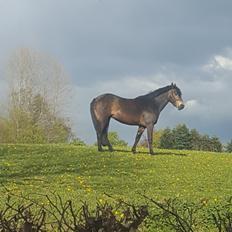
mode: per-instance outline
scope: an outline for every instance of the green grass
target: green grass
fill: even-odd
[[[46,194],[53,196],[53,193],[59,194],[63,200],[72,199],[77,207],[84,201],[87,201],[90,206],[95,207],[97,201],[113,201],[104,194],[106,193],[117,199],[122,199],[126,202],[143,204],[146,200],[140,194],[144,194],[156,200],[162,201],[164,199],[173,198],[177,198],[181,201],[193,202],[197,203],[205,201],[209,208],[217,204],[224,203],[228,198],[232,196],[232,155],[224,153],[217,153],[190,151],[162,150],[156,150],[156,156],[149,156],[146,149],[139,148],[139,154],[133,155],[128,148],[120,148],[116,151],[111,153],[106,151],[102,153],[97,152],[96,147],[80,147],[68,145],[0,145],[0,206],[4,205],[8,190],[20,201],[23,199],[19,196],[25,196],[47,206]],[[167,228],[158,230],[153,227],[153,222],[147,222],[151,225],[150,230],[143,231],[163,231],[168,232]],[[215,231],[213,228],[209,231]]]
[[[141,150],[136,156],[129,152],[129,148],[124,151],[98,153],[95,147],[79,147],[67,145],[0,145],[0,191],[1,195],[5,193],[5,187],[16,194],[27,194],[31,197],[45,199],[39,194],[48,194],[55,192],[66,199],[69,198],[83,200],[95,204],[97,199],[108,199],[103,193],[107,193],[116,198],[122,198],[127,201],[142,201],[141,192],[149,196],[159,200],[166,198],[173,198],[177,197],[184,200],[198,201],[202,199],[209,199],[209,201],[220,201],[232,196],[232,155],[220,153],[197,152],[189,151],[157,150],[157,155],[153,156],[146,154],[146,150]]]

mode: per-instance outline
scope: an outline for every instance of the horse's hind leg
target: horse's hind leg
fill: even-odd
[[[135,153],[136,153],[136,147],[145,129],[145,127],[139,126],[136,136],[134,144],[132,148],[132,152]]]
[[[102,145],[104,146],[108,146],[110,152],[111,151],[112,153],[113,149],[113,148],[108,138],[108,131],[110,119],[110,117],[107,121],[103,130],[102,139]]]
[[[98,151],[101,151],[99,152],[103,151],[102,146],[102,133],[101,132],[97,132],[97,139]]]
[[[108,138],[107,133],[103,133],[102,138],[102,142],[103,140],[102,145],[104,146],[108,146],[110,152],[111,151],[112,153],[113,149],[113,148]]]
[[[102,144],[103,135],[102,122],[96,120],[94,125],[95,127],[97,137],[97,141],[98,151],[103,151]]]
[[[112,151],[113,151],[112,145],[110,143],[108,139],[108,131],[109,123],[110,119],[104,119],[100,122],[99,120],[97,123],[95,129],[96,127],[97,139],[98,151],[103,151],[102,145],[103,146],[108,146],[109,150]]]

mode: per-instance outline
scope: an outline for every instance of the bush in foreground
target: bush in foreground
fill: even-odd
[[[81,208],[77,209],[71,200],[64,201],[59,195],[54,195],[53,198],[45,196],[49,205],[41,205],[33,200],[27,198],[21,197],[21,200],[26,200],[26,203],[19,203],[13,200],[9,194],[4,208],[0,210],[0,232],[43,232],[52,231],[67,232],[71,231],[78,232],[132,232],[136,231],[148,214],[147,206],[142,206],[138,207],[121,202],[119,202],[115,207],[107,203],[98,203],[94,211],[91,212],[86,202],[82,204]]]
[[[209,206],[207,199],[200,201],[199,204],[181,201],[177,199],[170,199],[160,202],[150,198],[143,196],[148,202],[148,205],[142,205],[138,206],[120,200],[114,205],[108,203],[98,202],[94,210],[92,212],[87,203],[82,203],[81,208],[76,208],[71,200],[64,201],[59,195],[54,195],[50,197],[46,195],[47,202],[46,206],[28,198],[22,196],[15,198],[15,195],[8,194],[5,206],[0,211],[0,232],[42,232],[53,231],[66,232],[70,231],[79,232],[133,232],[140,231],[139,229],[143,223],[146,228],[142,227],[147,231],[165,231],[184,232],[207,231],[232,232],[232,197],[227,202]],[[149,204],[150,212],[148,214],[148,206]]]

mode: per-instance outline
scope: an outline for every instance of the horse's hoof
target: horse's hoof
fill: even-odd
[[[136,150],[132,150],[132,153],[135,154],[136,154]]]
[[[155,155],[155,152],[151,152],[149,153],[151,156]]]

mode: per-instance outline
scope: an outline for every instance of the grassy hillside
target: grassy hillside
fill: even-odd
[[[95,147],[78,147],[66,145],[0,145],[0,152],[0,191],[1,195],[5,193],[5,187],[17,194],[24,193],[36,198],[42,198],[40,194],[48,194],[52,192],[56,192],[65,198],[76,198],[90,202],[95,204],[96,199],[106,199],[105,192],[115,197],[119,197],[131,201],[141,201],[140,193],[143,193],[156,199],[171,198],[177,197],[181,199],[190,200],[195,200],[208,199],[211,201],[218,201],[223,200],[232,195],[232,156],[228,154],[182,151],[157,150],[157,156],[149,156],[145,150],[141,150],[137,155],[133,155],[129,150],[118,151],[111,153],[106,152],[102,153],[98,153]]]

